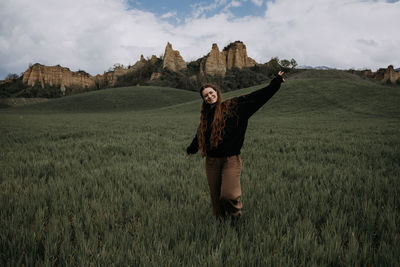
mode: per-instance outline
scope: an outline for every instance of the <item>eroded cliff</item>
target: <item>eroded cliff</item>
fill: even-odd
[[[176,72],[187,68],[186,62],[184,61],[179,52],[180,51],[174,50],[173,51],[172,46],[168,41],[165,51],[163,59],[163,67],[164,69],[168,69],[174,72]]]
[[[220,53],[218,46],[214,43],[212,46],[211,52],[206,55],[201,61],[200,74],[213,75],[217,75],[224,76],[227,70],[234,68],[252,67],[257,64],[252,58],[248,57],[246,47],[241,41],[237,41],[232,43],[226,47]]]

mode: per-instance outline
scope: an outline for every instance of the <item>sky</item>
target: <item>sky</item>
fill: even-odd
[[[213,43],[217,44],[220,50],[233,41],[240,40],[246,45],[248,55],[259,63],[266,63],[273,57],[284,59],[295,59],[299,65],[318,66],[327,66],[340,69],[376,69],[392,65],[396,68],[400,67],[400,0],[386,0],[208,0],[204,1],[176,0],[155,1],[150,0],[0,0],[0,79],[4,79],[10,72],[20,74],[26,70],[30,64],[59,65],[69,68],[73,71],[83,70],[93,75],[102,74],[116,64],[133,65],[142,55],[146,58],[163,55],[167,42],[171,43],[174,50],[178,50],[185,61],[189,62],[205,55],[210,51]]]

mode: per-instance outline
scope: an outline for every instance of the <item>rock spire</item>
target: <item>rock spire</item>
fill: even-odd
[[[172,45],[168,42],[166,47],[165,50],[163,61],[163,67],[164,69],[168,69],[174,72],[176,72],[187,68],[186,62],[184,61],[179,52],[180,51],[174,50],[172,49]]]
[[[253,67],[256,63],[253,59],[247,56],[246,46],[240,41],[235,41],[237,42],[232,43],[226,47],[220,53],[218,46],[214,43],[212,46],[211,52],[204,57],[201,62],[201,68],[200,70],[201,74],[213,75],[217,75],[224,76],[227,70],[234,68],[238,68],[240,69],[244,67]]]

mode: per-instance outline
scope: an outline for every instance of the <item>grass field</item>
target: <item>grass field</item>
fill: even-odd
[[[111,265],[170,266],[397,266],[400,261],[400,88],[380,85],[340,71],[307,71],[290,77],[275,96],[251,118],[242,152],[243,163],[242,182],[244,213],[238,224],[232,227],[229,221],[219,223],[212,217],[209,195],[204,170],[204,161],[199,155],[189,158],[185,155],[185,148],[191,142],[199,119],[200,102],[198,93],[168,88],[144,87],[131,87],[103,90],[26,106],[0,110],[1,147],[0,158],[1,199],[0,210],[0,266],[50,266],[54,265],[101,266]],[[253,91],[259,86],[225,94],[224,98]]]

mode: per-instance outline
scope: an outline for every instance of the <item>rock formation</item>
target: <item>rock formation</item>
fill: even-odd
[[[179,72],[187,69],[187,65],[178,51],[172,49],[172,45],[168,42],[164,54],[163,59],[158,58],[154,55],[149,59],[145,59],[142,54],[139,60],[132,66],[126,67],[115,65],[113,70],[100,75],[93,76],[83,71],[74,72],[64,67],[58,66],[45,66],[37,63],[29,67],[23,75],[22,82],[24,89],[28,87],[55,88],[59,88],[62,95],[79,93],[91,90],[119,86],[130,82],[133,76],[136,80],[134,72],[144,70],[136,75],[142,79],[148,79],[144,82],[163,79],[163,68],[173,72]],[[240,40],[230,44],[221,51],[219,50],[218,45],[214,43],[211,50],[207,55],[193,63],[190,67],[188,72],[182,73],[190,75],[189,79],[195,82],[199,79],[202,80],[207,75],[224,77],[227,71],[233,68],[253,67],[257,64],[252,58],[248,57],[245,45]],[[366,78],[373,79],[386,83],[400,83],[400,71],[394,69],[392,65],[387,68],[382,68],[375,72],[368,70],[359,71],[349,70],[351,72]],[[6,87],[10,80],[0,81],[1,86]],[[132,77],[128,76],[131,72]]]
[[[150,81],[156,80],[160,78],[161,78],[162,75],[163,74],[158,72],[154,72],[151,74]]]
[[[111,71],[107,72],[102,75],[97,75],[93,78],[95,81],[98,88],[102,88],[113,87],[117,85],[118,79],[119,77],[124,75],[128,73],[129,69],[119,66],[120,67],[115,67],[113,71]]]
[[[118,86],[118,81],[119,77],[139,70],[150,63],[154,68],[153,72],[149,78],[151,81],[162,78],[162,74],[156,66],[162,61],[154,55],[149,59],[145,59],[142,54],[139,60],[134,65],[127,68],[120,66],[116,66],[113,70],[100,75],[93,76],[83,71],[74,72],[67,68],[59,66],[45,66],[37,63],[29,67],[23,76],[23,84],[28,87],[34,87],[38,86],[42,88],[53,87],[59,88],[63,95],[79,93],[100,88],[104,88]],[[228,69],[248,67],[254,66],[256,62],[247,56],[246,46],[241,41],[237,41],[227,46],[223,51],[219,51],[217,44],[213,44],[210,52],[200,60],[200,76],[211,75],[217,75],[223,77]],[[172,46],[168,41],[162,62],[162,68],[175,72],[187,69],[187,65],[178,51],[172,49]]]
[[[369,69],[363,71],[363,76],[364,76],[371,79],[374,77],[374,73]]]
[[[206,74],[211,75],[217,75],[224,76],[226,72],[227,67],[226,64],[226,56],[224,52],[220,52],[218,46],[214,43],[212,46],[211,52],[205,57],[203,59],[201,62],[200,73],[202,75]]]
[[[399,81],[400,77],[400,72],[397,72],[395,71],[393,66],[391,65],[389,65],[384,74],[384,76],[382,82],[383,83],[389,83],[390,80],[390,83],[394,84]]]
[[[117,81],[119,76],[115,75],[115,71],[109,71],[101,75],[99,74],[93,77],[94,80],[98,88],[105,88],[112,87]]]
[[[172,49],[172,45],[168,42],[166,47],[165,50],[163,61],[163,68],[168,69],[174,72],[176,72],[187,68],[186,62],[183,59],[180,55],[179,51],[175,50]]]
[[[39,64],[34,64],[24,73],[22,81],[26,85],[31,87],[40,86],[41,88],[50,87],[58,87],[64,95],[66,91],[66,87],[72,89],[71,93],[77,93],[85,91],[96,88],[96,84],[94,80],[91,75],[83,71],[73,72],[67,68],[59,66],[46,66]]]
[[[157,62],[161,59],[158,58],[154,55],[153,54],[150,60],[150,63],[153,65],[157,64]]]
[[[231,69],[235,67],[239,68],[246,67],[251,67],[255,65],[256,63],[254,60],[247,56],[247,52],[246,47],[242,42],[238,41],[236,41],[228,46],[228,47],[224,49],[225,54],[226,52],[227,64],[227,69]]]
[[[140,60],[136,62],[133,66],[129,67],[129,70],[134,71],[139,69],[143,67],[147,62],[147,60],[143,57],[145,56],[141,55]]]
[[[386,70],[385,68],[382,68],[378,69],[374,74],[373,72],[373,77],[375,80],[382,81],[384,78],[385,72],[386,74]]]
[[[392,65],[390,65],[386,68],[379,68],[376,72],[372,72],[372,71],[368,69],[364,70],[349,70],[350,73],[356,74],[362,77],[379,81],[384,84],[393,84],[400,83],[400,71],[396,71]]]
[[[140,60],[136,62],[133,66],[128,67],[128,72],[130,72],[138,70],[142,68],[147,64],[151,64],[149,65],[154,66],[162,59],[157,58],[155,55],[151,55],[153,56],[149,59],[147,61],[142,54]]]
[[[256,63],[254,60],[247,56],[246,46],[240,41],[237,41],[227,46],[221,53],[218,47],[215,43],[212,46],[211,52],[204,57],[201,62],[200,74],[205,75],[203,74],[212,75],[217,75],[224,76],[227,70],[234,68],[253,67]]]
[[[97,89],[118,86],[118,81],[119,77],[138,70],[142,68],[147,64],[155,65],[162,61],[154,55],[147,61],[142,54],[141,57],[134,65],[127,68],[122,66],[117,66],[111,71],[105,72],[104,74],[93,76],[83,71],[74,72],[67,68],[58,65],[56,66],[45,66],[38,63],[31,66],[24,72],[22,82],[27,87],[41,87],[42,89],[51,87],[52,88],[59,88],[62,95],[70,94],[74,94]],[[160,73],[152,75],[153,80],[158,78],[162,75]]]

